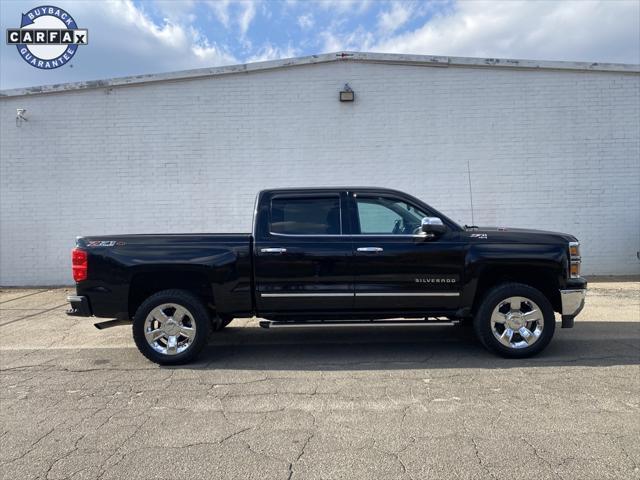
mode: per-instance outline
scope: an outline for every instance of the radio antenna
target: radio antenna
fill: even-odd
[[[468,175],[469,193],[470,197],[471,215],[472,219],[471,220],[472,225],[475,225],[474,214],[473,198],[472,189],[471,175],[470,168],[470,161],[468,157],[467,160],[467,171]]]

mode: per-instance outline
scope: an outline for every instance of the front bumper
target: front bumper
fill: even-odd
[[[70,304],[70,309],[66,313],[71,316],[82,316],[87,317],[92,316],[92,313],[88,298],[84,296],[68,296],[67,300]]]
[[[584,307],[586,295],[586,289],[572,289],[568,290],[560,290],[561,302],[562,312],[561,310],[562,320],[562,328],[569,328],[573,327],[575,317],[581,312]]]

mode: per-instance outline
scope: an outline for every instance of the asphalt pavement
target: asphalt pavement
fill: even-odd
[[[424,479],[640,479],[640,282],[592,282],[587,306],[572,329],[557,329],[555,339],[541,355],[527,360],[507,360],[493,356],[480,347],[469,330],[461,327],[388,327],[373,329],[293,329],[268,331],[258,327],[256,319],[239,319],[213,337],[198,363],[180,367],[160,367],[147,361],[135,348],[128,325],[97,331],[91,319],[66,317],[66,296],[71,289],[2,289],[0,297],[0,478],[5,479]]]

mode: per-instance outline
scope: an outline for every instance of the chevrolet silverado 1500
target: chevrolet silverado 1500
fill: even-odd
[[[77,294],[69,297],[70,315],[103,317],[132,322],[133,338],[142,355],[159,364],[182,364],[195,358],[205,345],[211,331],[223,328],[235,317],[259,316],[264,328],[407,325],[423,326],[464,322],[472,324],[479,340],[487,349],[505,357],[526,357],[542,351],[553,337],[556,323],[554,312],[560,313],[562,327],[570,327],[585,303],[586,282],[580,275],[580,249],[576,238],[567,234],[522,229],[463,227],[421,201],[405,193],[383,188],[312,188],[264,190],[257,195],[252,234],[183,234],[79,236],[71,259]]]

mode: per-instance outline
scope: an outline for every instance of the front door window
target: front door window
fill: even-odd
[[[421,223],[422,218],[428,215],[416,207],[400,200],[384,197],[357,197],[356,201],[358,212],[358,218],[360,226],[360,233],[366,235],[411,235],[420,233]]]

